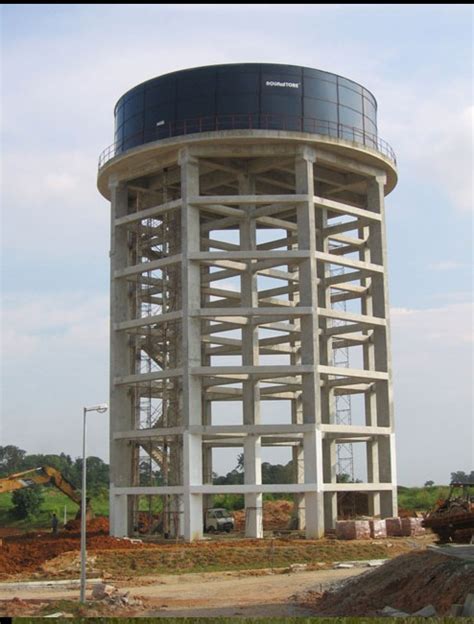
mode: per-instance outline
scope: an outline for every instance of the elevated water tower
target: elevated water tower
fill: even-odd
[[[230,64],[183,70],[149,80],[125,93],[115,107],[115,143],[99,157],[98,188],[111,204],[110,517],[112,534],[119,536],[135,533],[160,508],[161,531],[191,540],[202,537],[204,513],[216,494],[239,493],[245,496],[245,530],[248,537],[262,537],[262,496],[265,492],[293,494],[295,503],[295,523],[310,538],[320,537],[337,520],[337,497],[340,492],[367,492],[372,516],[392,516],[397,510],[386,261],[384,198],[397,184],[396,159],[391,147],[378,136],[375,97],[363,86],[332,73],[304,67],[267,64]],[[261,459],[268,446],[290,449],[293,473],[291,483],[262,484]],[[243,452],[243,484],[213,485],[213,458],[219,448]],[[348,443],[358,450],[363,483],[337,481],[337,448]],[[344,424],[337,421],[336,402],[340,396],[349,396],[360,405],[358,421]],[[339,348],[348,350],[350,365],[341,365],[333,355]]]

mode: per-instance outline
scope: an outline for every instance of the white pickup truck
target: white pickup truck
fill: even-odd
[[[234,529],[234,519],[228,510],[224,508],[213,508],[206,510],[204,531],[209,533],[221,531],[229,532]]]

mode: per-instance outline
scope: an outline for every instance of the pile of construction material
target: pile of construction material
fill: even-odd
[[[105,602],[112,607],[138,606],[142,606],[142,601],[129,597],[129,592],[123,593],[118,590],[115,586],[104,583],[98,583],[94,585],[92,592],[92,599]]]
[[[474,617],[474,565],[469,560],[428,550],[423,550],[405,554],[388,561],[379,567],[343,582],[334,591],[321,593],[309,592],[308,596],[302,595],[300,601],[315,609],[315,615],[340,617],[345,616],[364,617],[410,615],[424,616],[435,615],[441,616],[450,615]]]
[[[439,616],[434,606],[430,604],[413,613],[410,613],[388,606],[378,612],[380,616],[387,617],[435,617]],[[448,614],[450,616],[472,618],[474,617],[474,593],[468,593],[463,604],[452,604]]]
[[[345,540],[382,539],[389,537],[412,537],[422,535],[426,532],[422,525],[422,518],[406,517],[405,518],[395,517],[397,518],[357,520],[338,521],[336,524],[336,538]]]

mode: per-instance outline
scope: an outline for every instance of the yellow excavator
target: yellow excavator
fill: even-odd
[[[35,484],[44,485],[50,484],[53,485],[72,500],[79,506],[79,510],[76,515],[76,519],[81,517],[81,495],[71,483],[56,469],[50,466],[43,466],[10,475],[4,478],[0,478],[0,493],[11,492],[23,488],[29,487]],[[93,517],[93,514],[89,498],[86,501],[86,517],[88,520]]]

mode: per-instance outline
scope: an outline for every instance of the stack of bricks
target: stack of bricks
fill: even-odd
[[[382,539],[387,537],[387,531],[386,524],[385,520],[379,520],[375,519],[369,521],[370,529],[370,534],[371,538],[376,539]]]
[[[402,524],[402,520],[398,516],[393,518],[388,518],[385,520],[386,526],[386,532],[387,536],[394,537],[400,537],[403,535]]]
[[[347,540],[356,539],[361,540],[366,539],[370,539],[371,535],[370,526],[369,521],[361,520],[355,520],[353,521],[340,521],[336,522],[336,538]]]
[[[418,536],[426,533],[425,527],[424,529],[421,524],[423,519],[421,518],[406,517],[401,519],[402,533],[403,536]]]

